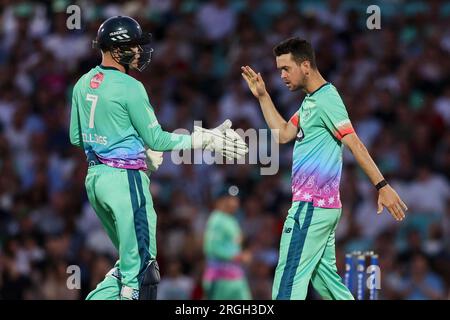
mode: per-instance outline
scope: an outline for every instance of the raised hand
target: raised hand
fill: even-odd
[[[247,84],[253,95],[257,98],[259,98],[263,96],[267,93],[264,81],[263,80],[260,73],[256,73],[253,69],[248,66],[242,66],[241,69],[242,73],[241,74],[247,83]]]

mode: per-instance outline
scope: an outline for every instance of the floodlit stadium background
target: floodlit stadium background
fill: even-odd
[[[385,175],[409,206],[408,217],[403,223],[396,223],[386,211],[376,217],[376,193],[349,153],[344,153],[344,173],[341,187],[343,214],[337,233],[338,268],[342,274],[345,251],[372,249],[379,253],[382,273],[381,299],[448,299],[450,295],[450,54],[450,3],[443,1],[348,1],[180,0],[115,1],[2,1],[0,7],[0,299],[83,299],[105,275],[117,257],[115,251],[88,203],[84,188],[85,164],[83,153],[69,144],[68,121],[72,86],[81,75],[100,62],[100,54],[89,47],[101,22],[108,17],[119,14],[131,15],[154,35],[154,59],[148,71],[137,76],[145,85],[162,127],[169,132],[181,127],[192,130],[193,120],[203,120],[204,127],[213,127],[229,116],[237,128],[266,128],[257,102],[250,94],[241,79],[239,66],[247,64],[262,72],[277,107],[286,119],[293,114],[301,103],[302,93],[291,94],[280,80],[271,51],[275,44],[290,36],[301,36],[311,41],[315,47],[319,69],[340,91],[355,128]],[[173,165],[168,154],[158,172],[152,176],[152,193],[158,217],[158,260],[163,274],[158,294],[160,299],[201,299],[201,280],[203,267],[202,234],[215,191],[227,182],[239,186],[242,206],[238,216],[245,235],[245,247],[253,253],[252,263],[246,268],[254,299],[269,299],[283,220],[290,205],[290,176],[292,144],[281,147],[279,174],[261,177],[258,165],[221,166],[195,165]],[[367,6],[375,3],[381,7],[381,30],[370,30],[366,28]],[[68,30],[66,9],[72,3],[81,7],[82,30]],[[69,290],[66,285],[68,265],[78,265],[81,269],[81,290]],[[319,298],[311,291],[309,298]]]

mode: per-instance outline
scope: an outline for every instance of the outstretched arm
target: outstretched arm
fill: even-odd
[[[376,185],[385,179],[384,178],[364,145],[355,132],[343,136],[342,141],[350,150],[360,166],[367,175],[373,184]],[[399,221],[403,220],[405,216],[404,211],[408,210],[406,205],[400,198],[395,190],[388,184],[379,189],[378,205],[378,209],[377,213],[381,213],[383,208],[385,206],[395,219]]]
[[[258,99],[265,119],[270,129],[274,130],[274,135],[277,142],[283,144],[289,142],[295,138],[297,134],[297,127],[292,123],[285,120],[279,113],[275,107],[271,98],[265,87],[265,84],[260,73],[256,74],[249,66],[241,67],[242,72],[242,76],[246,81],[253,95]]]
[[[226,120],[219,127],[212,129],[206,129],[198,126],[194,126],[194,132],[190,135],[179,134],[167,132],[162,129],[151,106],[144,87],[141,83],[135,91],[131,93],[127,107],[131,122],[133,126],[142,138],[145,144],[154,151],[166,151],[195,148],[194,149],[200,148],[218,152],[228,159],[238,159],[248,153],[248,148],[245,142],[231,127],[232,124],[230,120]]]
[[[192,144],[190,135],[184,135],[167,132],[162,129],[150,104],[145,89],[141,83],[140,86],[136,88],[130,88],[129,103],[127,106],[131,122],[133,126],[142,138],[148,147],[155,151],[167,151],[185,149],[191,148]]]

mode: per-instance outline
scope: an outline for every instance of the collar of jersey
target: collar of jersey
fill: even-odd
[[[110,66],[107,66],[99,65],[99,68],[106,70],[115,70],[120,71],[118,68]]]
[[[324,87],[331,84],[330,82],[327,82],[325,83],[318,88],[314,91],[312,93],[308,94],[308,97],[310,97],[314,94],[320,90]]]

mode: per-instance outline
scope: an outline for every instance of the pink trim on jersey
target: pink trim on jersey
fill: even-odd
[[[317,177],[311,176],[306,181],[302,181],[294,180],[292,185],[293,201],[312,202],[314,207],[327,208],[341,208],[342,204],[340,199],[339,186],[339,182],[334,181],[319,188],[315,182],[317,181]]]
[[[127,160],[117,159],[106,159],[99,157],[98,156],[99,161],[108,166],[116,168],[124,169],[128,169],[141,170],[146,171],[147,169],[147,165],[144,159]]]
[[[202,278],[207,281],[224,280],[236,280],[240,279],[244,277],[244,273],[241,267],[235,264],[231,263],[223,263],[219,264],[213,263],[215,264],[208,264],[206,268],[205,272]]]
[[[311,193],[306,190],[304,191],[300,190],[294,194],[293,197],[293,201],[295,201],[312,202],[314,207],[327,208],[341,208],[342,206],[339,193],[336,193],[327,197],[314,196],[308,197]],[[306,200],[309,199],[311,200]]]

